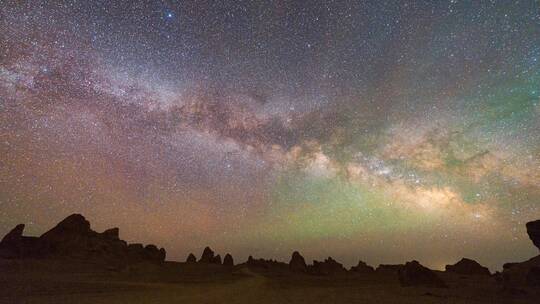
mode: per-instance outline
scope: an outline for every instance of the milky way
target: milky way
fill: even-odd
[[[181,260],[208,245],[219,252],[231,252],[239,262],[249,255],[286,260],[292,250],[299,250],[309,259],[331,256],[350,266],[360,258],[370,263],[400,263],[414,258],[437,269],[466,255],[497,270],[505,262],[528,258],[536,252],[523,230],[525,221],[540,218],[540,17],[539,1],[27,1],[3,1],[0,6],[0,233],[5,233],[17,223],[27,223],[28,234],[40,234],[70,213],[83,213],[97,230],[119,225],[122,238],[166,247],[169,259]]]

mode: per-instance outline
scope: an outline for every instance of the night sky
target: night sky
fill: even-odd
[[[436,269],[466,256],[497,270],[505,262],[524,260],[538,253],[525,233],[524,222],[540,218],[540,1],[245,1],[0,1],[0,235],[6,233],[18,223],[27,223],[26,234],[39,235],[71,213],[83,213],[97,231],[118,225],[122,238],[132,242],[154,243],[167,249],[168,259],[183,260],[191,251],[198,255],[207,244],[222,254],[229,252],[241,263],[250,255],[287,261],[293,250],[300,250],[309,261],[331,256],[348,266],[362,259],[370,264],[402,262],[413,259]]]

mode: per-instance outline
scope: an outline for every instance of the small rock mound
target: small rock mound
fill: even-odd
[[[363,261],[359,261],[357,265],[358,266],[355,266],[351,267],[350,271],[355,273],[366,274],[370,274],[375,272],[375,271],[373,267],[368,265],[364,262]]]
[[[446,284],[431,270],[423,266],[417,261],[410,261],[412,262],[407,262],[404,266],[400,268],[398,272],[398,276],[401,286],[407,287],[410,286],[417,286],[440,287],[446,287]]]
[[[490,275],[490,272],[488,268],[484,267],[477,262],[473,260],[466,258],[462,258],[460,261],[453,265],[446,265],[445,268],[447,272],[450,272],[465,275]]]
[[[339,263],[330,257],[327,258],[327,259],[322,262],[317,261],[315,260],[313,261],[313,265],[308,266],[308,271],[310,274],[319,275],[330,275],[342,273],[346,273],[347,271],[343,266],[343,265]]]
[[[533,221],[526,223],[527,235],[528,233],[529,237],[535,246],[539,249],[540,249],[540,220],[535,220],[537,221]]]
[[[233,257],[228,253],[227,253],[224,258],[223,261],[223,265],[226,266],[234,266],[234,264]]]
[[[292,255],[291,259],[289,263],[289,268],[291,271],[298,272],[306,272],[307,270],[307,266],[303,257],[298,251],[294,251]]]
[[[214,251],[209,247],[205,247],[205,249],[204,249],[200,259],[199,258],[199,263],[212,263],[214,259]]]
[[[194,263],[196,262],[196,258],[194,254],[192,253],[190,253],[187,258],[186,261],[186,263]]]

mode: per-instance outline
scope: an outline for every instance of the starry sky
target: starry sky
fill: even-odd
[[[507,261],[519,261],[539,254],[525,233],[524,222],[540,218],[540,1],[284,1],[4,1],[0,2],[0,235],[19,223],[27,223],[26,234],[39,235],[71,213],[83,213],[98,231],[117,225],[123,240],[154,243],[167,249],[168,259],[183,260],[191,251],[198,255],[206,245],[223,254],[230,251],[238,262],[250,256],[287,260],[293,250],[300,250],[309,261],[331,256],[349,266],[361,259],[371,264],[398,263],[413,259],[437,269],[466,255],[495,270]]]

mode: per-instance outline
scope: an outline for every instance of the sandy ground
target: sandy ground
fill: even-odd
[[[513,294],[502,290],[491,277],[462,277],[445,274],[440,274],[450,287],[446,288],[406,288],[400,287],[394,275],[350,275],[335,277],[317,277],[250,270],[245,267],[228,268],[214,265],[189,265],[178,263],[170,263],[165,267],[160,268],[152,265],[139,265],[128,270],[122,269],[109,269],[91,264],[69,263],[57,261],[12,261],[0,260],[0,303],[201,303],[540,303],[540,293],[528,290],[526,294]]]

